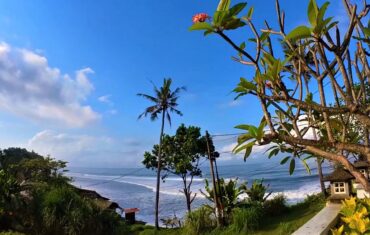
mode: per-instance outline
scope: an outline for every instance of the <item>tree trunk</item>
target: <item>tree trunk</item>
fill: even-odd
[[[184,175],[182,175],[183,185],[183,192],[186,199],[186,204],[188,212],[191,212],[191,200],[190,189],[188,191],[187,182],[186,174]],[[190,186],[188,187],[190,188]]]
[[[322,163],[322,159],[318,157],[316,159],[317,163],[318,171],[319,178],[321,190],[324,196],[326,197],[327,195],[325,185],[323,180]]]
[[[188,212],[191,212],[191,196],[189,192],[186,188],[184,188],[184,192],[186,199],[186,204]]]
[[[161,155],[162,143],[164,127],[165,115],[165,110],[163,110],[162,113],[162,120],[160,136],[159,147],[157,159],[158,160],[157,171],[156,193],[155,210],[155,225],[156,229],[159,229],[159,198],[160,186],[160,182],[161,176],[160,178],[161,166]]]

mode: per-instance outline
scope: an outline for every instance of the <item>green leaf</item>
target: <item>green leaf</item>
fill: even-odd
[[[305,167],[308,174],[311,175],[311,170],[306,161],[304,160],[302,160],[302,162],[304,166]]]
[[[257,139],[260,140],[263,138],[264,134],[264,128],[266,125],[266,123],[264,119],[260,124],[257,130]]]
[[[236,16],[238,14],[246,7],[247,3],[245,2],[241,3],[239,3],[230,8],[229,13],[230,16]]]
[[[317,5],[316,0],[310,0],[308,7],[308,12],[307,12],[310,24],[314,27],[316,27],[316,21],[318,13],[318,9]]]
[[[257,127],[250,125],[249,128],[249,132],[251,135],[252,136],[255,138],[259,137],[258,136],[257,131],[258,133],[258,131]]]
[[[215,26],[222,26],[223,24],[224,19],[226,16],[228,12],[226,11],[217,11],[214,13],[213,22]]]
[[[283,159],[282,160],[280,163],[282,165],[286,163],[290,158],[290,156],[288,156]]]
[[[269,159],[274,156],[275,156],[279,153],[279,149],[277,148],[271,151],[270,152],[268,156]]]
[[[263,42],[269,37],[270,33],[266,32],[263,32],[260,37],[260,41]]]
[[[251,7],[248,12],[247,14],[247,18],[250,19],[251,19],[254,11],[254,9],[255,8]]]
[[[251,125],[241,124],[242,125],[238,125],[233,128],[245,130],[248,131],[249,130],[249,126]]]
[[[213,27],[208,23],[206,22],[198,22],[194,24],[188,29],[192,31],[195,30],[202,30],[213,31]]]
[[[289,172],[291,176],[292,175],[295,169],[295,160],[293,157],[290,162]]]
[[[249,140],[253,139],[253,136],[252,136],[248,133],[240,135],[238,137],[238,144],[241,144]]]
[[[298,26],[298,27],[294,29],[287,35],[285,39],[288,40],[296,40],[310,37],[311,35],[311,29],[306,26]]]
[[[244,161],[246,161],[246,160],[250,155],[252,151],[253,147],[253,144],[252,146],[248,146],[246,149],[244,156]]]
[[[321,23],[319,22],[323,21],[325,13],[330,3],[329,2],[325,2],[321,7],[319,10],[317,17],[317,23]]]
[[[239,85],[247,89],[248,90],[255,90],[257,89],[256,85],[251,82],[247,81],[245,78],[240,78],[240,82]]]
[[[244,50],[246,46],[246,43],[244,42],[242,42],[239,47],[240,49]]]
[[[220,0],[219,5],[218,3],[217,11],[224,11],[228,10],[230,6],[231,0]]]
[[[223,26],[225,30],[231,30],[236,29],[240,27],[242,27],[246,25],[246,23],[237,18],[236,19],[232,18],[233,19],[227,20],[227,21]]]
[[[363,33],[366,35],[364,36],[370,37],[370,28],[363,28]]]
[[[270,66],[272,66],[276,60],[271,54],[264,52],[263,61]]]
[[[215,31],[211,30],[207,30],[204,32],[204,36],[208,36],[208,35],[213,33]]]
[[[242,146],[238,145],[233,149],[234,154],[235,153],[238,153],[246,149],[254,146],[255,145],[255,141],[252,141]]]

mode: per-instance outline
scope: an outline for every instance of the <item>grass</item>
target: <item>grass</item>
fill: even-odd
[[[311,202],[303,202],[296,205],[291,206],[287,212],[281,215],[273,217],[266,217],[263,224],[259,230],[254,232],[253,234],[260,235],[268,235],[291,234],[304,224],[320,211],[325,205],[325,200],[318,200]]]

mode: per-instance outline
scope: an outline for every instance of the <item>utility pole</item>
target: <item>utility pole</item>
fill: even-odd
[[[206,139],[207,147],[208,157],[210,161],[210,168],[212,180],[213,188],[214,199],[216,216],[217,218],[217,226],[219,227],[222,223],[222,219],[220,215],[220,207],[218,197],[217,189],[214,172],[213,161],[213,157],[211,153],[210,148],[209,140],[210,136],[207,130],[206,132]]]

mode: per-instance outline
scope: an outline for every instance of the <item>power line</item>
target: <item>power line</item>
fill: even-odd
[[[125,174],[119,176],[108,180],[105,180],[105,181],[92,184],[86,186],[84,187],[89,187],[99,185],[108,183],[114,181],[118,179],[120,179],[126,176],[129,176],[133,174],[143,170],[147,168],[141,168],[139,169],[135,169],[135,170]]]
[[[228,133],[226,134],[220,134],[210,135],[212,137],[229,136],[235,136],[240,135],[245,133]]]

